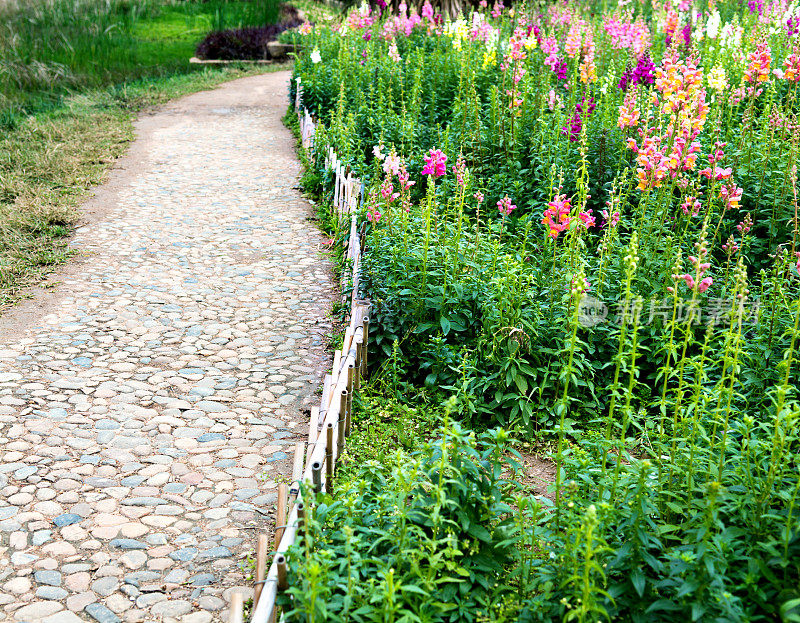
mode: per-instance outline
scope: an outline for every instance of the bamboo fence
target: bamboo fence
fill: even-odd
[[[278,490],[275,537],[273,544],[265,533],[257,536],[255,585],[251,623],[272,623],[277,620],[276,599],[279,591],[288,589],[286,552],[302,530],[306,515],[311,510],[304,502],[300,484],[305,483],[316,490],[333,491],[336,461],[341,454],[351,427],[352,398],[366,372],[370,303],[358,298],[358,289],[362,244],[355,212],[363,193],[362,183],[342,164],[334,149],[329,147],[325,155],[325,168],[334,173],[333,206],[342,224],[349,220],[349,233],[345,259],[352,263],[352,271],[344,271],[341,285],[344,298],[349,286],[352,290],[349,298],[350,318],[340,349],[335,351],[332,372],[325,376],[320,406],[312,408],[307,442],[295,443],[291,486],[281,485]],[[302,85],[298,77],[294,104],[298,114],[302,147],[313,153],[316,124],[302,103]],[[242,595],[232,596],[228,621],[243,622]],[[270,550],[274,554],[268,569],[266,563]]]

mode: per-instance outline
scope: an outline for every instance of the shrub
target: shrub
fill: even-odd
[[[198,45],[196,51],[197,57],[206,60],[269,60],[271,56],[267,46],[269,42],[277,40],[278,35],[289,29],[301,25],[302,21],[295,7],[284,5],[281,10],[279,22],[262,26],[223,30],[209,33]]]

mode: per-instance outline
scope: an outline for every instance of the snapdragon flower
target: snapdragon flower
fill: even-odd
[[[424,158],[426,164],[422,171],[422,175],[433,175],[435,179],[446,174],[446,164],[447,157],[440,149],[432,148]]]

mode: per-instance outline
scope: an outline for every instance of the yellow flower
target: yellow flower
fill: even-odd
[[[483,64],[483,68],[492,67],[496,65],[497,59],[496,50],[489,50],[484,55]]]
[[[721,65],[717,64],[708,75],[708,83],[711,88],[719,92],[724,91],[727,87],[727,81],[725,72]]]

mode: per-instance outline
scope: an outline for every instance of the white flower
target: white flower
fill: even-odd
[[[719,11],[715,10],[709,17],[706,26],[706,32],[707,36],[711,39],[716,39],[719,33],[721,22],[721,17]]]
[[[310,56],[311,62],[315,64],[321,62],[322,59],[321,56],[319,49],[315,49],[311,54]]]

